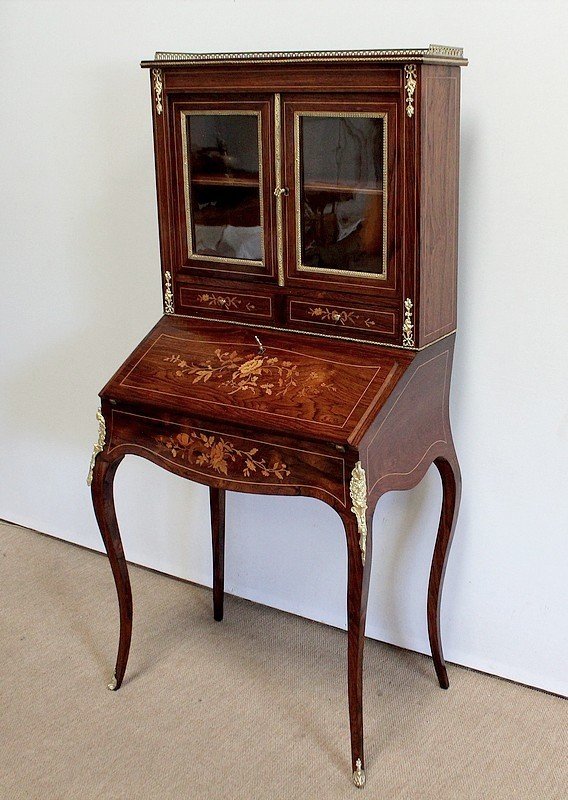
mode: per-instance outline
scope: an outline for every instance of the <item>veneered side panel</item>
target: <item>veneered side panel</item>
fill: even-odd
[[[457,232],[458,216],[459,125],[460,69],[456,67],[424,65],[421,71],[421,117],[422,121],[420,199],[420,297],[418,321],[418,346],[423,347],[456,329]]]

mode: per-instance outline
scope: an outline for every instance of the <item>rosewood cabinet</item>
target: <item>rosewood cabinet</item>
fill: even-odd
[[[118,689],[124,678],[131,636],[132,602],[128,573],[113,503],[113,476],[125,454],[139,455],[177,474],[210,486],[215,620],[222,620],[226,491],[313,496],[332,506],[342,518],[347,544],[348,685],[353,781],[361,788],[365,782],[362,712],[362,664],[374,510],[384,492],[414,487],[435,462],[443,482],[442,512],[433,556],[427,602],[428,629],[439,685],[448,688],[440,635],[440,601],[443,577],[457,516],[461,481],[449,423],[448,402],[456,320],[457,223],[460,67],[467,63],[458,48],[432,46],[421,50],[290,53],[196,54],[161,53],[141,66],[149,69],[152,99],[164,315],[100,392],[99,433],[89,472],[94,508],[117,585],[121,624],[118,656],[111,689]]]

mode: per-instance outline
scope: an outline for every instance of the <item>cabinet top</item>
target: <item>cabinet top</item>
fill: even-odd
[[[197,63],[223,63],[227,61],[241,63],[261,62],[282,63],[297,62],[301,63],[352,62],[403,62],[411,60],[426,63],[445,63],[465,66],[469,62],[463,56],[463,48],[431,44],[428,48],[414,49],[347,50],[339,51],[303,51],[293,52],[279,51],[257,52],[207,53],[185,53],[157,51],[154,60],[141,61],[141,67],[166,66],[181,66]]]

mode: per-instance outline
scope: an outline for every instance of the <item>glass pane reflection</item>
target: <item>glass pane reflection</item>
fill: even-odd
[[[217,257],[248,261],[262,262],[262,217],[260,192],[259,115],[255,112],[221,114],[217,112],[198,112],[185,115],[187,159],[189,165],[186,192],[189,210],[190,253],[215,259]]]
[[[306,267],[379,274],[383,273],[384,173],[384,117],[324,116],[300,115],[300,202],[301,224],[301,264]]]

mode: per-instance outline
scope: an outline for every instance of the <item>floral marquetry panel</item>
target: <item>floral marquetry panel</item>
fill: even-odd
[[[256,322],[268,322],[272,321],[274,310],[273,298],[258,292],[226,291],[182,286],[179,291],[180,306],[183,311],[205,317],[219,318],[225,316],[230,319],[249,319]]]
[[[323,326],[323,330],[345,333],[349,329],[358,335],[368,333],[379,334],[385,338],[391,340],[396,337],[400,318],[397,309],[387,307],[380,309],[365,307],[356,307],[335,302],[336,298],[330,298],[330,302],[312,302],[293,299],[289,301],[288,316],[291,324],[302,326],[308,322],[313,330],[314,326]]]
[[[397,350],[386,351],[360,345],[353,351],[324,338],[278,334],[268,330],[239,328],[212,322],[196,322],[190,329],[175,318],[165,317],[125,364],[104,391],[103,396],[183,411],[187,413],[239,422],[270,430],[275,428],[332,441],[343,441],[363,430],[368,408],[385,401],[413,354]]]
[[[277,486],[282,494],[305,494],[318,496],[335,506],[343,507],[347,504],[345,484],[345,461],[340,453],[322,453],[320,448],[307,442],[298,442],[296,446],[280,444],[260,435],[246,436],[221,430],[216,426],[206,428],[173,421],[165,422],[148,414],[127,412],[113,409],[110,413],[111,436],[108,447],[108,454],[131,453],[145,457],[177,474],[205,483],[213,483],[242,491],[260,492],[273,492]]]

